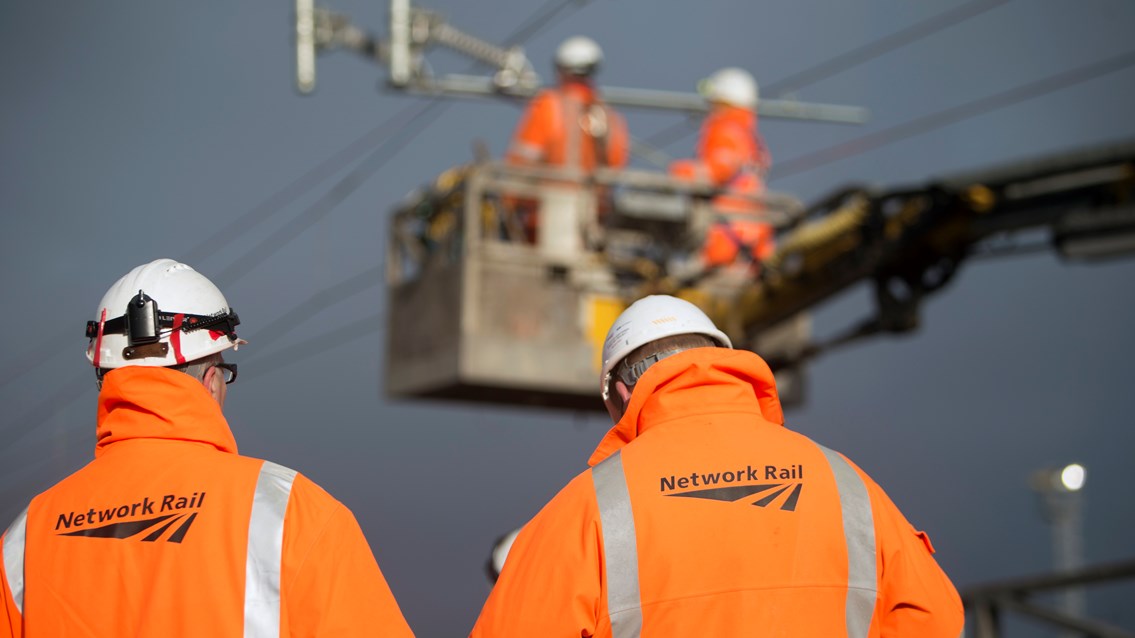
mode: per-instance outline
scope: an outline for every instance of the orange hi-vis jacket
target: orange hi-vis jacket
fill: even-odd
[[[611,429],[589,461],[592,467],[575,478],[522,529],[471,634],[477,638],[523,636],[561,637],[756,636],[957,638],[961,633],[965,614],[955,589],[934,560],[928,537],[913,528],[879,486],[845,457],[785,428],[771,369],[753,352],[701,347],[674,355],[647,369],[634,390],[624,417]]]
[[[758,135],[756,114],[750,109],[720,105],[714,107],[703,123],[695,160],[680,160],[671,165],[671,172],[677,176],[710,182],[727,191],[713,200],[714,208],[735,218],[730,224],[716,224],[709,229],[703,249],[703,258],[707,265],[727,265],[736,259],[741,245],[746,246],[754,258],[764,260],[774,252],[773,232],[770,225],[761,221],[745,220],[743,216],[760,214],[762,206],[746,197],[762,195],[765,191],[762,175],[771,165],[771,156]]]
[[[629,144],[625,121],[619,113],[604,104],[589,84],[577,81],[566,81],[556,88],[541,91],[529,104],[516,130],[506,156],[507,161],[516,164],[532,164],[539,163],[578,169],[589,172],[600,166],[619,168],[627,164]]]
[[[108,372],[99,396],[96,459],[33,500],[0,539],[3,558],[0,568],[0,636],[202,636],[217,637],[412,635],[352,513],[306,477],[276,464],[238,455],[235,441],[220,408],[199,381],[183,373],[163,368],[127,367]]]

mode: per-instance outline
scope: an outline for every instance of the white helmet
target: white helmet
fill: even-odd
[[[574,36],[562,42],[556,52],[554,60],[555,65],[560,72],[575,76],[584,77],[592,75],[603,60],[602,50],[594,40],[584,36]]]
[[[160,259],[135,268],[117,281],[105,294],[95,315],[96,319],[87,323],[86,334],[90,340],[86,356],[96,368],[109,369],[131,366],[176,366],[246,343],[236,337],[235,329],[239,319],[216,286],[189,266],[170,259]]]
[[[720,70],[700,82],[698,86],[699,93],[710,102],[719,102],[738,107],[752,109],[757,105],[759,95],[757,84],[750,73],[742,69],[734,67],[729,67]]]
[[[721,347],[732,348],[731,342],[698,307],[687,301],[667,295],[651,295],[638,300],[621,313],[607,333],[602,355],[603,361],[601,373],[601,395],[605,403],[609,400],[611,374],[618,364],[629,354],[638,347],[665,337],[684,334],[700,334],[713,338]]]

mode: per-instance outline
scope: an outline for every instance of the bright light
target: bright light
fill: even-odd
[[[1060,478],[1062,486],[1069,491],[1078,491],[1083,487],[1086,476],[1086,470],[1082,465],[1074,463],[1067,466],[1061,471]]]

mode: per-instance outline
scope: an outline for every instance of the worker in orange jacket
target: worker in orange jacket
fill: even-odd
[[[772,255],[774,248],[774,234],[771,225],[759,219],[765,209],[757,199],[766,192],[763,177],[771,165],[771,157],[757,130],[758,86],[749,73],[739,68],[726,68],[718,71],[700,84],[699,89],[710,105],[710,111],[702,126],[695,159],[678,160],[671,165],[671,173],[675,176],[710,183],[724,192],[713,200],[714,209],[723,217],[708,230],[702,256],[705,266],[725,266],[734,263],[743,253],[746,261],[763,260]]]
[[[609,331],[603,352],[602,395],[615,423],[589,460],[591,467],[572,480],[519,533],[471,635],[478,637],[543,636],[649,637],[654,636],[812,636],[956,638],[963,629],[964,613],[957,591],[935,561],[928,536],[911,526],[881,488],[846,457],[786,428],[773,376],[765,361],[751,352],[731,350],[730,340],[694,305],[672,297],[651,295],[628,307]]]
[[[577,36],[566,40],[558,47],[554,60],[559,86],[541,91],[529,104],[515,132],[506,156],[507,162],[518,165],[543,164],[580,170],[588,174],[597,167],[622,167],[627,163],[629,143],[625,121],[618,112],[604,104],[593,84],[593,78],[603,58],[602,51],[596,42],[587,37]]]
[[[506,162],[519,166],[540,165],[578,171],[578,177],[586,178],[598,167],[622,168],[628,161],[629,137],[623,116],[603,102],[592,81],[604,56],[596,42],[587,37],[577,36],[566,40],[558,47],[554,60],[558,82],[556,87],[543,90],[531,100],[518,125],[506,154]],[[535,242],[538,230],[538,212],[535,200],[509,197],[505,201],[518,212],[530,242]],[[600,214],[607,207],[600,201]]]
[[[305,476],[275,463],[241,456],[222,411],[228,384],[236,379],[236,365],[224,362],[222,353],[243,343],[234,332],[239,320],[217,287],[187,265],[164,259],[134,268],[108,290],[87,329],[88,351],[100,387],[95,460],[32,500],[0,538],[0,636],[165,636],[256,637],[346,635],[412,636],[352,513]]]

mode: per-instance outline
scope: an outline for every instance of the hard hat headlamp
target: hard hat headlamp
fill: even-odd
[[[127,336],[127,345],[123,350],[122,356],[126,360],[154,356],[165,356],[168,351],[168,344],[161,342],[162,337],[178,330],[188,332],[205,329],[221,332],[231,341],[237,342],[235,328],[240,322],[238,315],[230,309],[210,315],[201,315],[160,311],[155,300],[141,290],[129,301],[124,315],[103,322],[88,321],[86,327],[86,337],[93,339],[103,334],[122,334]]]
[[[158,312],[156,302],[140,290],[138,294],[129,301],[125,315],[126,323],[126,332],[130,346],[138,346],[160,341]]]

